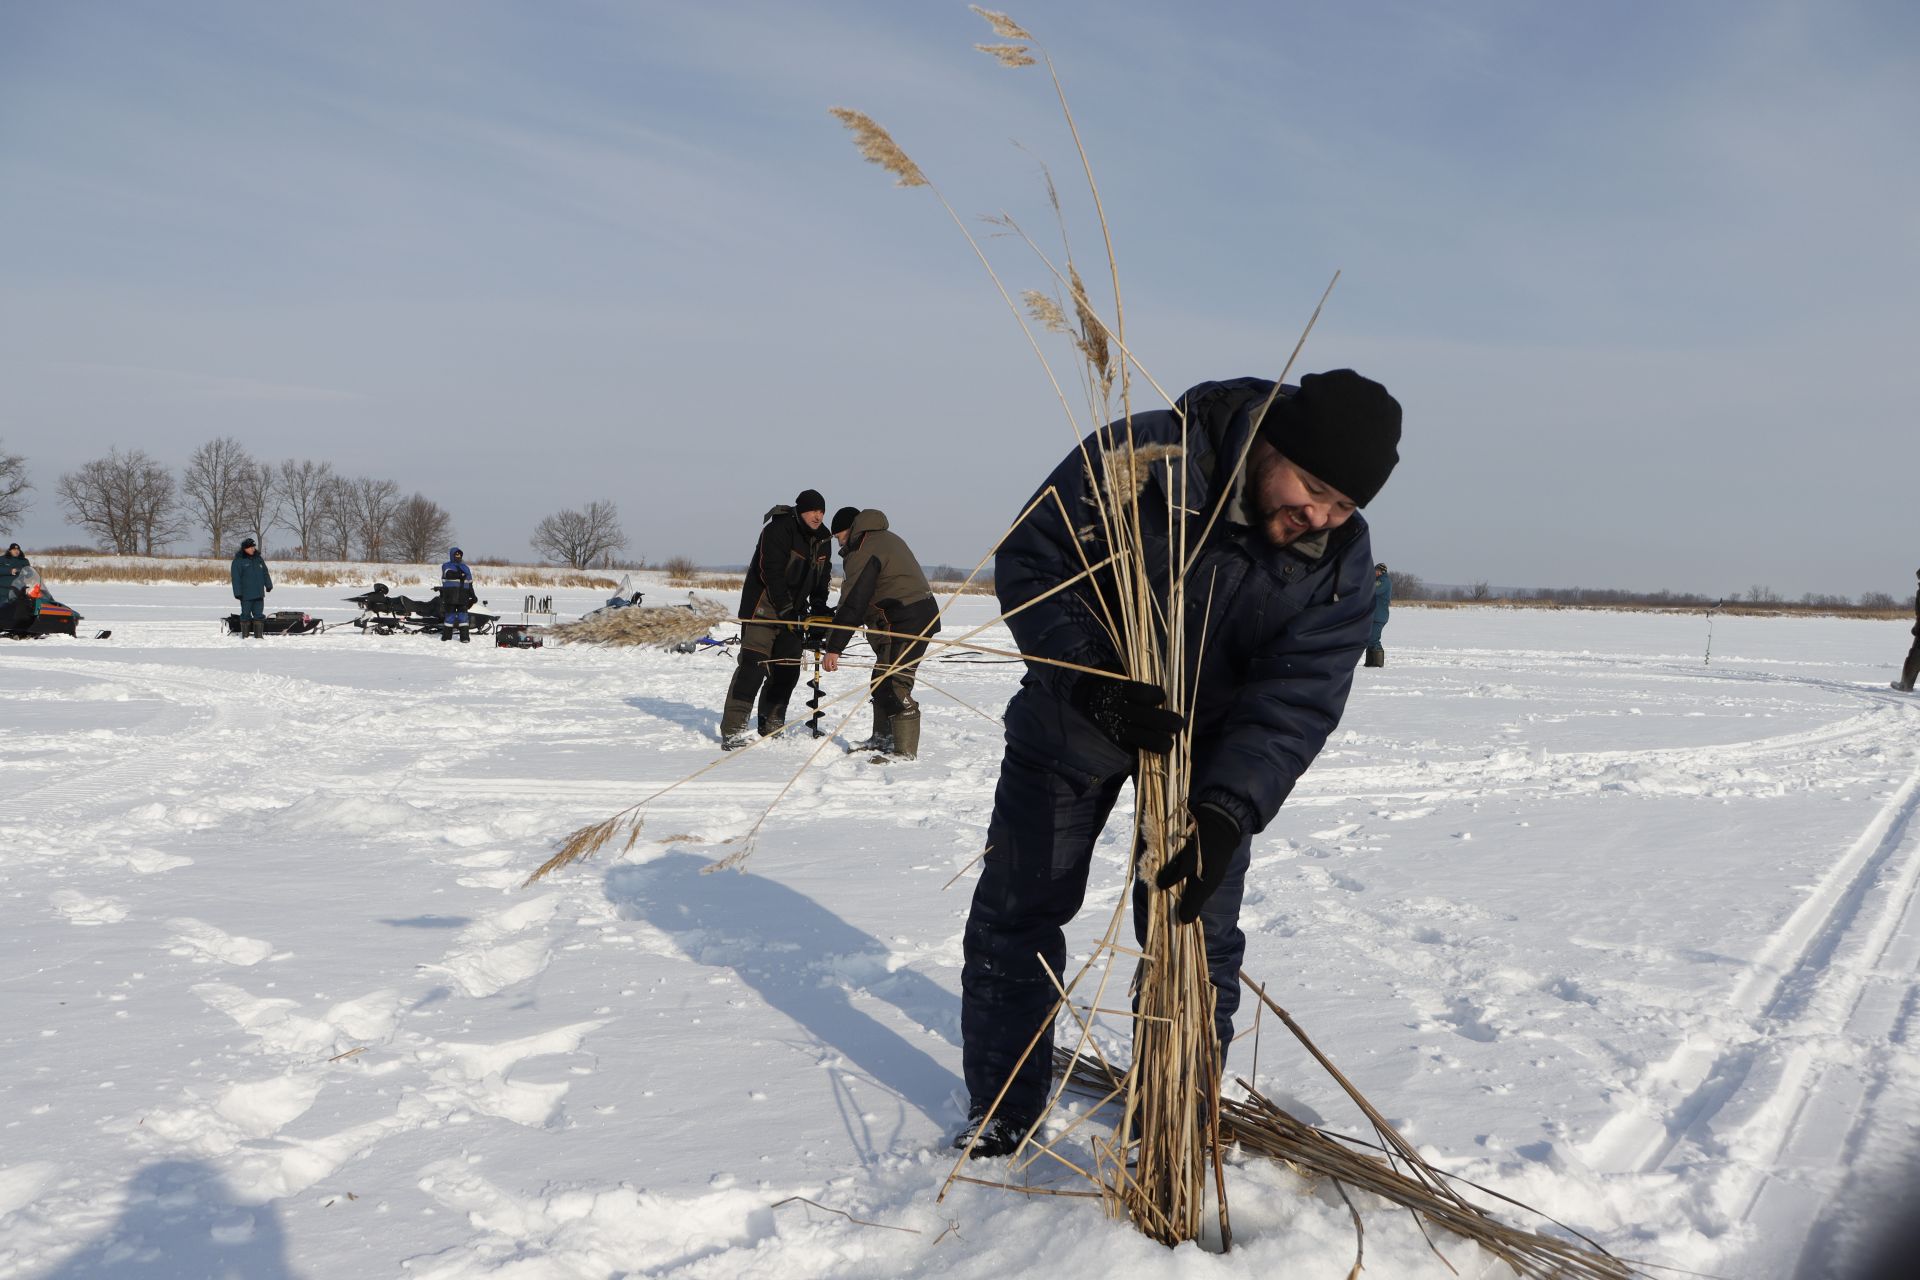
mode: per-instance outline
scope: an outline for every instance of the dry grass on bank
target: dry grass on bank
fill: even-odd
[[[43,555],[32,558],[36,568],[51,583],[122,582],[145,584],[227,584],[230,580],[230,561],[198,558],[78,557]],[[422,564],[379,564],[348,562],[277,562],[269,555],[268,562],[276,584],[323,587],[362,586],[376,580],[438,579],[438,566]],[[618,581],[603,574],[543,566],[475,566],[476,584],[483,588],[587,588],[612,590]]]

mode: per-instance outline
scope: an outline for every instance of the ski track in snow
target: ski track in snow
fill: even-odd
[[[959,934],[998,766],[998,728],[929,689],[927,755],[917,766],[874,765],[834,749],[789,787],[812,741],[775,742],[656,798],[637,842],[521,891],[558,836],[672,784],[710,760],[725,659],[586,651],[452,651],[415,638],[318,637],[251,648],[159,620],[116,625],[113,647],[54,642],[2,655],[0,695],[47,735],[0,748],[0,776],[32,795],[24,852],[10,855],[16,911],[32,916],[4,986],[13,1066],[0,1074],[0,1277],[80,1276],[119,1267],[275,1276],[822,1275],[1184,1274],[1181,1261],[1079,1204],[964,1189],[937,1205],[942,1135],[957,1116]],[[1895,647],[1855,624],[1722,627],[1728,657],[1690,666],[1687,620],[1588,614],[1579,649],[1555,649],[1561,617],[1403,611],[1388,632],[1394,666],[1363,677],[1346,722],[1261,843],[1244,913],[1249,962],[1369,1093],[1451,1169],[1537,1204],[1628,1256],[1730,1275],[1805,1276],[1869,1239],[1855,1213],[1913,1153],[1891,1137],[1920,1119],[1920,1064],[1910,1042],[1920,950],[1920,707],[1871,683]],[[1237,1274],[1345,1274],[1353,1244],[1344,1206],[1257,1162],[1232,1170]],[[1244,1008],[1231,1070],[1284,1097],[1333,1115],[1340,1099]],[[1378,1275],[1451,1275],[1401,1214],[1368,1213],[1367,1268]],[[1116,819],[1069,947],[1078,956],[1106,916],[1126,845]],[[952,664],[931,679],[990,712],[1004,704],[1018,667]],[[742,875],[702,875],[781,797]],[[779,1200],[793,1194],[921,1234],[884,1232]],[[1448,1248],[1461,1275],[1499,1275],[1492,1261]],[[1860,669],[1825,666],[1834,642],[1862,655]]]

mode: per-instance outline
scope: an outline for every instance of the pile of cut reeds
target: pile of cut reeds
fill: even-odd
[[[551,626],[549,633],[557,642],[617,646],[642,646],[665,647],[698,639],[733,619],[732,611],[714,601],[696,600],[685,605],[653,606],[639,605],[607,609],[584,618]]]

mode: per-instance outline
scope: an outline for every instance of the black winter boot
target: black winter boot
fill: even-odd
[[[440,629],[440,639],[444,642],[452,640],[452,627],[443,625]]]
[[[985,1118],[986,1107],[976,1104],[970,1110],[968,1120],[952,1141],[952,1150],[967,1151],[970,1159],[1000,1158],[1012,1154],[1019,1146],[1033,1126],[1033,1121],[1000,1110],[990,1121]]]
[[[1383,646],[1369,646],[1365,651],[1364,666],[1371,668],[1384,668],[1386,664],[1386,655]]]
[[[463,624],[458,630],[458,638],[461,643],[470,643],[469,628]]]

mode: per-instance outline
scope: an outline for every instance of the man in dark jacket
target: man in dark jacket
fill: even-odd
[[[921,566],[904,540],[890,530],[886,516],[880,510],[846,507],[835,513],[831,533],[840,544],[844,563],[840,599],[824,642],[822,664],[827,671],[834,671],[855,627],[864,627],[875,656],[871,690],[874,730],[856,750],[871,749],[906,761],[917,758],[921,726],[920,707],[912,696],[918,664],[928,650],[925,638],[939,632],[938,609]]]
[[[964,936],[962,1031],[970,1120],[954,1143],[980,1158],[1015,1149],[1044,1106],[1050,1071],[1054,976],[1065,970],[1064,928],[1083,902],[1093,847],[1141,752],[1167,753],[1181,729],[1191,724],[1194,836],[1148,881],[1135,880],[1135,932],[1143,932],[1149,891],[1177,889],[1176,920],[1203,928],[1215,1000],[1215,1030],[1223,1051],[1231,1036],[1245,939],[1237,923],[1252,838],[1268,824],[1338,722],[1369,631],[1373,561],[1366,523],[1355,511],[1375,497],[1397,461],[1401,409],[1383,387],[1347,369],[1305,377],[1260,415],[1274,384],[1254,378],[1201,384],[1182,397],[1186,428],[1173,410],[1138,414],[1130,426],[1136,446],[1184,447],[1184,483],[1165,458],[1148,468],[1137,502],[1152,592],[1164,603],[1169,589],[1170,531],[1186,547],[1184,716],[1165,706],[1161,686],[1080,672],[1036,658],[1117,673],[1124,669],[1104,622],[1114,593],[1104,574],[1058,589],[1110,555],[1086,467],[1128,439],[1124,421],[1095,432],[1046,478],[1076,522],[1068,528],[1060,505],[1044,501],[1004,542],[996,558],[996,594],[1029,668],[1005,715],[1006,745],[983,862]],[[1004,1086],[1005,1092],[990,1124],[983,1117]]]
[[[245,638],[264,638],[264,596],[274,588],[269,568],[259,553],[256,540],[250,537],[243,540],[230,565],[230,575],[233,595],[240,603],[241,635]]]
[[[831,541],[824,527],[825,499],[817,490],[803,489],[792,506],[778,505],[769,510],[746,572],[738,616],[742,622],[739,660],[727,694],[720,728],[722,748],[730,750],[748,744],[747,723],[759,694],[757,728],[761,737],[776,733],[784,726],[789,699],[799,679],[806,618],[826,614],[826,599],[831,577]]]
[[[439,597],[441,612],[440,636],[443,642],[452,639],[456,626],[460,643],[470,643],[470,619],[469,606],[477,601],[471,569],[465,562],[462,549],[456,546],[449,548],[448,559],[442,564]]]
[[[5,555],[0,557],[0,606],[7,604],[18,590],[21,571],[30,567],[30,562],[17,542],[9,545]]]
[[[1373,621],[1366,648],[1364,665],[1371,668],[1381,668],[1387,664],[1382,640],[1384,628],[1389,619],[1391,600],[1391,583],[1387,566],[1382,563],[1376,565],[1373,592]]]
[[[1904,662],[1901,678],[1891,686],[1896,689],[1909,692],[1913,690],[1916,678],[1920,673],[1920,591],[1916,591],[1915,603],[1916,621],[1913,631],[1915,639]],[[1920,571],[1916,572],[1916,579],[1920,582]]]

